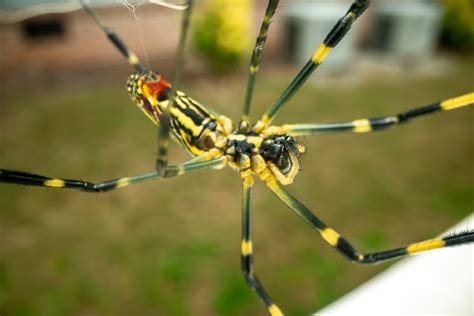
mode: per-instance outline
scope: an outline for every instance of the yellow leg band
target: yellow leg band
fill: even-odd
[[[332,246],[336,246],[340,237],[340,236],[337,232],[330,228],[323,229],[325,230],[320,231],[320,233],[324,240],[325,240]]]
[[[48,187],[52,187],[61,188],[65,186],[65,184],[63,180],[59,179],[52,179],[44,182],[44,185]]]
[[[252,254],[253,250],[252,241],[243,240],[241,246],[241,251],[242,255],[247,256],[251,254]]]
[[[441,248],[445,246],[445,242],[442,240],[433,240],[429,241],[426,241],[413,244],[407,247],[407,253],[410,254],[421,252],[433,249]]]
[[[319,64],[323,63],[322,62],[330,52],[332,49],[332,47],[329,47],[323,44],[322,43],[313,55],[311,59],[314,63]]]
[[[450,110],[454,109],[474,103],[474,93],[470,93],[465,95],[446,100],[442,102],[441,101],[441,105],[442,109],[447,111]]]
[[[269,311],[271,315],[272,316],[282,316],[284,315],[280,309],[274,304],[273,304],[269,307]]]
[[[352,123],[354,126],[353,130],[354,130],[355,133],[359,133],[370,132],[372,129],[369,120],[365,119],[360,119],[352,122]]]

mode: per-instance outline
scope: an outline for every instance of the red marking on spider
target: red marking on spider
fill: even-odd
[[[147,85],[150,95],[151,95],[158,99],[161,94],[165,91],[169,90],[171,88],[171,84],[161,76],[159,80],[151,82],[146,82],[145,84]]]

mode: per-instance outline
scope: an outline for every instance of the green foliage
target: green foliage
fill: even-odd
[[[198,16],[195,26],[193,41],[198,51],[206,57],[213,70],[218,71],[224,71],[228,70],[241,60],[249,51],[251,40],[249,33],[251,25],[251,7],[250,0],[236,0],[232,1],[220,0],[210,0],[206,4]]]
[[[444,44],[450,47],[460,49],[474,49],[474,2],[471,0],[442,0],[445,7],[445,14],[443,23],[442,40]]]

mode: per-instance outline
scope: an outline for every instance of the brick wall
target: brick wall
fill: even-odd
[[[64,27],[64,33],[56,37],[33,39],[28,37],[24,31],[24,22],[11,24],[0,24],[0,72],[3,77],[9,77],[36,78],[60,71],[77,71],[121,69],[129,67],[119,53],[106,39],[100,29],[88,15],[83,10],[70,13],[43,16],[34,18],[29,22],[38,22],[56,19],[61,22]],[[114,7],[98,8],[97,10],[107,24],[117,32],[134,52],[145,62],[145,51],[153,69],[171,68],[179,34],[180,12],[153,5],[146,5],[137,11],[138,20],[125,7]],[[280,55],[284,35],[281,15],[276,17],[271,29],[266,52],[266,58]],[[259,1],[251,18],[254,23],[256,37],[265,8],[265,3]]]

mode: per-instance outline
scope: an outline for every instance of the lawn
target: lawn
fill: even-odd
[[[8,315],[264,315],[265,308],[246,285],[240,271],[241,187],[238,175],[226,168],[141,184],[104,194],[97,194],[0,184],[0,314]],[[296,180],[288,189],[330,225],[347,237],[362,251],[382,250],[433,237],[471,213],[474,208],[473,175],[473,108],[463,109],[423,118],[404,126],[378,133],[306,137],[307,152]],[[113,81],[86,86],[69,84],[35,93],[24,87],[8,91],[0,117],[0,166],[60,177],[98,181],[153,171],[156,148],[156,130],[129,100],[122,83]],[[288,315],[307,315],[333,301],[389,266],[385,263],[374,267],[357,266],[346,261],[329,247],[260,183],[254,191],[254,246],[256,271],[273,298]],[[369,116],[381,116],[472,91],[473,85],[474,59],[458,60],[453,70],[438,76],[375,76],[350,84],[340,81],[319,85],[309,84],[291,101],[278,118],[277,123],[345,121]],[[243,100],[245,74],[223,78],[199,78],[184,83],[183,91],[236,120]],[[259,75],[253,114],[262,113],[286,86],[297,69],[268,67]],[[171,163],[179,163],[189,156],[175,144],[171,151]]]

